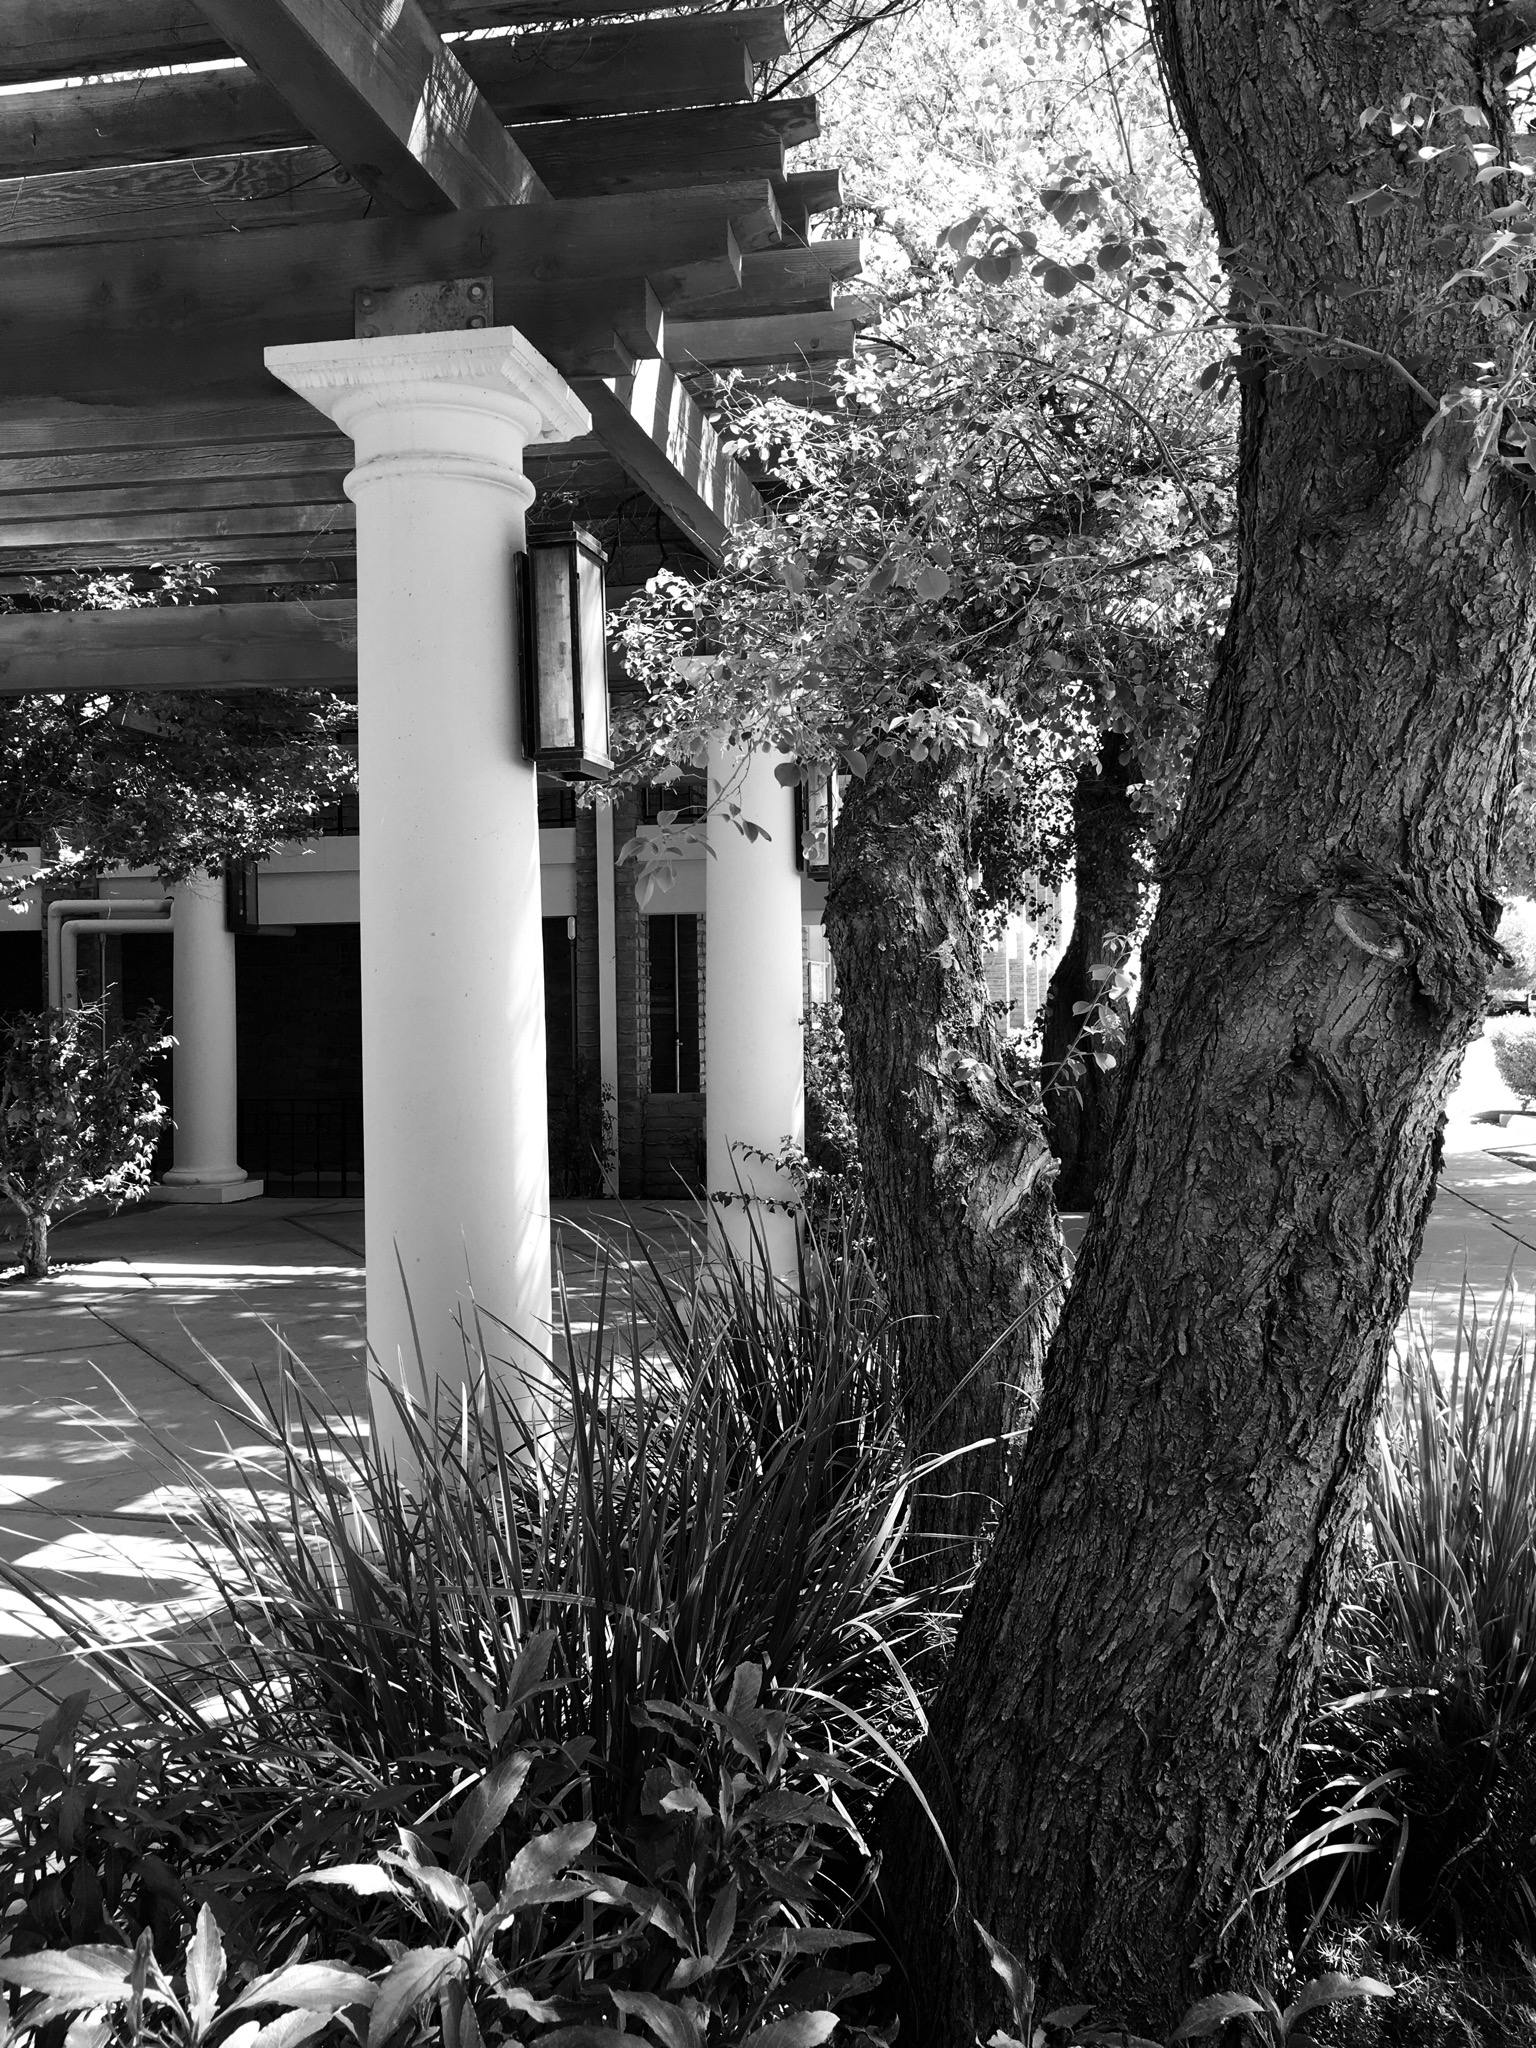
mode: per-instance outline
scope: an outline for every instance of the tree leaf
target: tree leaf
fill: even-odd
[[[1328,2004],[1354,1999],[1391,1997],[1395,1995],[1392,1987],[1374,1978],[1328,1971],[1308,1982],[1282,2015],[1283,2026],[1288,2030],[1293,2021],[1307,2012]]]
[[[258,2029],[251,2040],[250,2048],[294,2048],[319,2033],[330,2024],[332,2016],[329,2012],[295,2009],[281,2015]],[[234,2035],[220,2042],[220,2048],[232,2048]]]
[[[353,2004],[372,2005],[378,1991],[373,1979],[337,1964],[323,1963],[293,1963],[261,1976],[245,1989],[226,2009],[227,2015],[265,2005],[282,2004],[328,2014]]]
[[[738,1885],[733,1878],[717,1899],[710,1913],[706,1933],[706,1948],[712,1963],[718,1965],[722,1959],[735,1928],[738,1902]]]
[[[378,1864],[356,1864],[330,1867],[302,1873],[291,1881],[295,1884],[320,1885],[335,1885],[363,1896],[390,1894],[399,1895],[399,1886],[386,1868]]]
[[[465,1959],[452,1950],[436,1947],[408,1951],[378,1982],[376,2000],[371,2011],[368,2032],[369,2048],[380,2048],[423,2001],[434,1995],[448,1976],[466,1970]]]
[[[837,2014],[829,2011],[814,2011],[788,2015],[756,2030],[744,2040],[740,2048],[814,2048],[830,2039],[837,2025]]]
[[[114,1946],[92,1945],[64,1950],[0,1959],[0,1981],[13,1983],[23,1990],[42,1992],[54,1997],[78,1998],[80,2005],[107,2003],[126,1996],[134,1957],[132,1951]]]
[[[1171,2038],[1178,2041],[1205,2036],[1217,2032],[1229,2019],[1260,2014],[1263,2010],[1262,2004],[1252,1998],[1242,1994],[1226,1992],[1215,1994],[1199,2001],[1189,2009]]]
[[[585,1821],[564,1826],[535,1837],[520,1850],[507,1871],[502,1885],[501,1898],[505,1901],[512,1893],[543,1883],[557,1875],[589,1846],[596,1833],[595,1822]]]
[[[205,1902],[199,1909],[193,1937],[186,1954],[186,1982],[190,2015],[195,2032],[199,2037],[207,2032],[216,2012],[218,1992],[225,1973],[226,1959],[218,1924],[209,1906]]]
[[[465,1869],[499,1826],[522,1789],[532,1765],[532,1757],[520,1750],[504,1760],[479,1780],[467,1796],[456,1817],[450,1843],[450,1859],[459,1870]]]
[[[621,2015],[642,2019],[665,2048],[704,2048],[704,2036],[695,2022],[686,2012],[651,1993],[615,1990],[608,1992]]]

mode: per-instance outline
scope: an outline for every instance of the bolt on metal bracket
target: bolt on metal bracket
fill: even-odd
[[[494,324],[493,280],[489,275],[387,287],[361,287],[354,294],[355,337],[362,338],[484,328]]]

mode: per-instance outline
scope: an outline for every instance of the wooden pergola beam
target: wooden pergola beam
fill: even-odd
[[[227,54],[227,46],[195,0],[43,0],[0,0],[0,83],[21,83],[212,60]],[[439,34],[560,22],[579,10],[565,0],[424,0],[424,11]],[[786,45],[780,9],[739,9],[727,16],[755,64],[783,54]],[[582,18],[671,12],[674,0],[580,0]]]
[[[416,0],[200,0],[205,15],[232,48],[311,133],[319,135],[360,184],[384,202],[409,213],[520,202],[543,197],[545,187]]]
[[[478,93],[458,55],[436,37],[415,0],[399,19],[416,23],[414,35],[387,38],[376,56],[369,36],[360,30],[351,90],[338,81],[346,75],[341,27],[316,54],[313,79],[304,61],[304,22],[337,14],[392,16],[397,0],[210,0],[259,22],[268,7],[287,7],[297,19],[290,29],[246,40],[264,64],[91,83],[64,89],[0,95],[0,176],[17,176],[291,145],[315,137],[341,158],[386,171],[421,120],[427,135],[483,141],[487,172],[498,152],[486,124],[507,121],[517,129],[611,114],[654,121],[670,113],[778,108],[775,132],[809,140],[804,101],[751,101],[747,50],[726,13],[682,22],[658,21],[552,37],[540,65],[520,61],[510,38],[462,47],[485,82]],[[514,145],[537,168],[527,135],[517,132]],[[463,148],[438,153],[445,167],[456,153],[467,176]],[[401,204],[414,184],[401,165]],[[489,203],[471,190],[464,203]]]
[[[665,362],[645,362],[627,377],[614,380],[573,380],[576,391],[590,411],[595,432],[631,478],[711,560],[719,561],[730,530],[763,515],[764,507],[754,485],[723,446],[713,426],[674,371]]]
[[[861,243],[856,240],[827,240],[804,246],[794,246],[743,254],[739,284],[719,293],[691,280],[666,301],[674,340],[679,322],[701,320],[739,320],[779,314],[829,311],[833,284],[857,276],[861,267]]]
[[[639,376],[622,371],[612,380],[603,375],[572,380],[587,402],[595,432],[612,455],[662,509],[712,557],[718,560],[731,527],[761,511],[761,502],[748,479],[722,447],[711,425],[680,381],[660,374],[650,376],[637,364]],[[315,139],[328,144],[330,136],[319,130]]]
[[[91,395],[118,401],[221,387],[258,393],[268,383],[260,352],[266,344],[339,338],[353,334],[355,290],[486,275],[492,278],[495,320],[518,327],[569,375],[624,374],[635,358],[661,352],[661,306],[646,276],[698,285],[701,273],[723,287],[740,278],[740,255],[728,224],[733,195],[716,191],[707,195],[543,203],[429,217],[390,215],[356,223],[297,227],[287,233],[13,250],[5,258],[5,289],[0,295],[0,388],[10,393]],[[616,333],[628,354],[620,361],[610,343]],[[736,201],[747,212],[755,196],[744,192]]]
[[[147,607],[125,612],[81,611],[0,615],[0,698],[32,693],[75,694],[113,691],[224,691],[267,688],[356,689],[356,606],[353,600],[319,598],[292,602],[204,606]]]

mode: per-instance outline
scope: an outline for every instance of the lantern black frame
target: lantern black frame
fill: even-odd
[[[524,756],[544,771],[568,780],[606,781],[613,772],[612,760],[587,731],[581,604],[580,559],[596,564],[606,617],[605,574],[608,556],[590,532],[578,525],[528,535],[527,550],[516,557],[516,588],[520,646],[520,685]],[[574,744],[541,746],[539,735],[542,695],[546,680],[540,660],[532,557],[541,552],[566,551],[571,557],[569,576]],[[605,630],[602,686],[605,708],[603,743],[607,743],[607,643]]]
[[[804,778],[793,786],[795,865],[812,880],[826,882],[830,876],[830,860],[838,806],[837,776],[819,771],[806,771]],[[826,791],[826,829],[827,861],[810,860],[805,853],[805,838],[810,826],[812,814],[810,799],[813,785],[821,785]]]

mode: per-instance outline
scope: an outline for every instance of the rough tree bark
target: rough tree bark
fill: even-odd
[[[1140,777],[1123,735],[1110,733],[1103,740],[1097,765],[1080,769],[1073,795],[1075,910],[1071,940],[1051,979],[1045,1006],[1041,1056],[1044,1073],[1061,1077],[1047,1092],[1046,1107],[1051,1144],[1059,1165],[1056,1194],[1060,1209],[1091,1209],[1105,1169],[1121,1083],[1120,1047],[1113,1048],[1118,1064],[1105,1072],[1086,1057],[1076,1079],[1062,1069],[1080,1036],[1084,1018],[1073,1006],[1097,1001],[1103,992],[1089,970],[1106,959],[1110,934],[1131,934],[1140,920],[1144,876],[1135,856],[1144,831],[1129,794]],[[1123,1025],[1129,1023],[1129,1007],[1117,1005]]]
[[[1244,393],[1238,590],[1150,942],[1110,1168],[1046,1368],[1042,1405],[938,1700],[926,1771],[952,1827],[964,1906],[1057,1986],[1118,2006],[1132,2022],[1166,2024],[1190,1993],[1243,1968],[1263,1936],[1240,1909],[1280,1837],[1388,1353],[1435,1183],[1442,1102],[1481,1013],[1496,911],[1489,884],[1520,718],[1531,702],[1533,608],[1529,517],[1520,488],[1472,462],[1466,423],[1440,418],[1381,360],[1357,353],[1325,380],[1277,358]],[[1154,0],[1152,20],[1220,237],[1271,290],[1284,318],[1394,354],[1432,394],[1458,387],[1489,343],[1465,288],[1442,290],[1509,194],[1358,123],[1409,92],[1483,109],[1507,141],[1504,96],[1464,0],[1356,8],[1315,0]],[[898,1884],[924,2048],[960,2048],[997,2018],[967,1919],[951,1925],[949,1877],[913,1826]],[[1350,196],[1423,181],[1424,192],[1376,217]]]
[[[838,974],[855,1122],[881,1274],[902,1329],[903,1404],[909,1443],[921,1455],[984,1443],[933,1480],[914,1520],[916,1542],[975,1534],[1003,1487],[1000,1434],[1023,1399],[1032,1398],[1062,1292],[1062,1249],[1051,1185],[1053,1168],[1037,1094],[1025,1074],[1010,1068],[1003,1035],[989,1008],[966,855],[966,828],[980,770],[971,764],[942,768],[901,755],[873,762],[867,780],[849,783],[834,838],[825,924]]]

